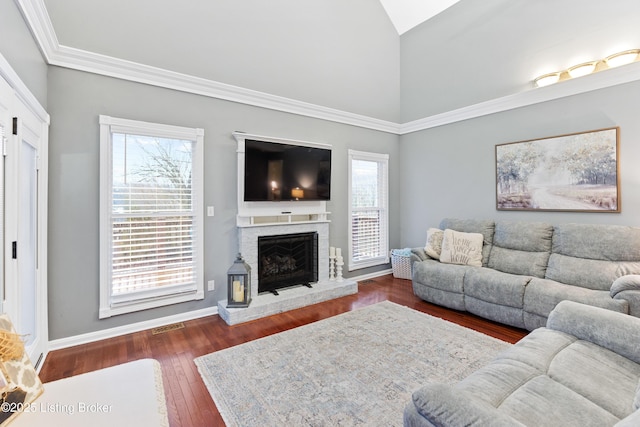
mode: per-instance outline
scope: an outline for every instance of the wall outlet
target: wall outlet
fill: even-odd
[[[208,283],[208,291],[214,291],[215,287],[215,280],[209,280]]]
[[[207,209],[207,214],[209,217],[213,217],[215,213],[214,210],[214,206],[208,206]]]

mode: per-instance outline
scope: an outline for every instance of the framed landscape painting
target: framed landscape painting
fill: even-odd
[[[496,145],[495,149],[496,163],[496,210],[561,211],[584,212],[620,212],[619,159],[619,128],[616,127],[547,138]]]

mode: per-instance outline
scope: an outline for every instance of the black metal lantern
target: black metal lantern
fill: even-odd
[[[231,308],[244,307],[248,307],[251,301],[251,268],[243,259],[240,253],[239,253],[234,263],[229,269],[227,273],[228,279],[228,292],[227,307]]]

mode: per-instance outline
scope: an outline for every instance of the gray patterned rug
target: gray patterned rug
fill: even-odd
[[[403,409],[410,400],[412,392],[428,381],[455,383],[489,361],[499,352],[507,348],[510,344],[397,304],[386,301],[197,358],[195,363],[227,426],[401,426]]]

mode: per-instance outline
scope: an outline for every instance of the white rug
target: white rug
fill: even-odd
[[[403,407],[410,401],[411,393],[429,381],[453,384],[490,361],[499,352],[507,348],[510,344],[429,315],[387,301],[197,358],[195,363],[227,426],[402,426]]]

